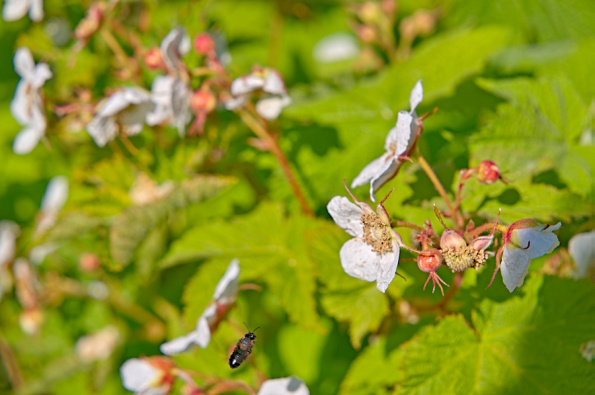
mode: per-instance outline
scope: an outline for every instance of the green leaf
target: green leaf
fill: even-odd
[[[428,393],[592,393],[595,389],[594,381],[587,378],[593,377],[594,367],[582,358],[578,348],[592,337],[595,327],[591,318],[595,312],[592,286],[586,281],[563,280],[553,277],[532,277],[513,297],[501,303],[485,299],[472,314],[473,329],[469,326],[461,315],[448,316],[434,327],[428,327],[423,333],[406,344],[403,351],[403,368],[404,379],[400,388],[401,393],[413,394]]]
[[[321,298],[321,303],[326,312],[331,316],[342,322],[347,322],[349,325],[349,332],[352,345],[357,349],[361,347],[361,342],[364,335],[369,332],[377,330],[385,317],[389,311],[389,303],[386,295],[377,290],[375,284],[365,284],[359,288],[340,291],[336,291],[324,293]]]
[[[215,257],[231,259],[236,257],[240,259],[243,279],[258,282],[264,281],[277,297],[292,321],[307,328],[322,330],[316,313],[314,297],[315,285],[315,275],[313,262],[307,257],[304,233],[319,226],[321,221],[299,216],[285,217],[280,205],[264,204],[250,214],[231,221],[216,221],[192,228],[176,241],[161,263],[162,268],[194,260]]]
[[[130,207],[117,217],[110,230],[110,251],[115,263],[126,265],[132,261],[137,247],[152,229],[174,211],[186,208],[190,204],[195,204],[205,199],[213,197],[234,182],[234,178],[211,176],[198,176],[192,179],[184,181],[169,195],[164,199],[154,203],[141,206],[134,206]]]

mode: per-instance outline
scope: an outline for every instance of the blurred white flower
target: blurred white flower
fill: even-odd
[[[345,272],[351,276],[366,281],[376,281],[378,290],[385,292],[396,273],[400,251],[397,234],[391,227],[389,216],[380,202],[375,213],[368,204],[359,201],[351,194],[356,204],[351,202],[345,197],[334,196],[326,207],[334,222],[354,238],[345,242],[340,251],[341,264]]]
[[[586,277],[595,270],[595,231],[583,233],[574,235],[569,241],[568,248],[569,253],[576,263],[576,267],[572,274],[573,278],[578,279]]]
[[[192,92],[186,83],[182,79],[168,75],[163,76],[158,76],[154,79],[151,90],[151,97],[155,107],[152,111],[148,113],[146,118],[147,124],[151,126],[161,124],[165,122],[176,127],[180,136],[183,137],[186,133],[186,126],[192,117],[189,109],[191,96]]]
[[[133,358],[128,360],[120,367],[120,371],[123,387],[128,390],[140,395],[164,395],[170,392],[175,377],[171,371],[175,366],[171,361],[161,357],[147,357],[145,358]]]
[[[173,72],[181,67],[181,57],[190,51],[191,45],[191,41],[185,29],[180,27],[181,28],[176,28],[170,31],[162,41],[160,47],[162,59],[167,67],[169,72]]]
[[[238,291],[240,268],[238,259],[233,259],[229,265],[225,273],[217,285],[213,296],[213,300],[202,313],[196,324],[195,330],[183,336],[174,339],[161,345],[160,350],[163,354],[170,355],[174,355],[182,352],[188,349],[192,344],[196,344],[202,348],[206,348],[210,341],[211,337],[211,326],[216,320],[218,309],[229,305],[234,302]]]
[[[308,388],[304,382],[295,376],[285,378],[265,380],[262,384],[257,395],[309,395],[310,393]]]
[[[262,90],[265,95],[256,102],[256,111],[259,115],[268,120],[276,119],[280,114],[283,108],[291,104],[291,100],[287,93],[284,82],[280,74],[275,70],[271,68],[265,68],[255,67],[251,73],[235,79],[232,83],[230,90],[233,97],[227,100],[225,104],[226,109],[233,110],[243,106],[251,93],[257,90]]]
[[[117,344],[120,338],[120,334],[117,328],[111,325],[105,327],[93,334],[81,337],[77,341],[75,345],[75,353],[82,362],[89,363],[108,359],[111,355]]]
[[[411,111],[399,111],[396,126],[391,129],[388,134],[385,141],[385,148],[386,152],[380,157],[369,163],[351,183],[351,189],[365,184],[370,182],[370,197],[373,202],[375,201],[375,191],[381,187],[388,181],[395,176],[400,166],[406,159],[403,157],[415,141],[414,137],[417,131],[417,115],[415,110],[423,98],[423,88],[420,79],[412,89],[410,96],[410,100]]]
[[[49,66],[45,63],[40,63],[36,65],[30,51],[27,47],[21,47],[16,50],[14,58],[14,64],[15,70],[21,79],[17,85],[13,99],[10,104],[10,111],[14,118],[24,127],[15,138],[13,145],[13,151],[18,154],[26,154],[32,151],[44,135],[47,125],[41,89],[46,81],[52,76]]]
[[[31,20],[38,22],[42,20],[44,16],[43,5],[43,0],[5,0],[2,12],[2,18],[6,21],[12,21],[20,19],[28,12]]]
[[[16,240],[20,233],[20,230],[17,224],[11,221],[5,220],[0,221],[0,300],[2,297],[3,293],[11,287],[12,283],[7,267],[10,262],[14,259],[16,251]]]
[[[64,205],[68,197],[68,179],[64,176],[56,176],[51,179],[48,184],[42,200],[38,223],[35,232],[38,235],[43,233],[54,225],[59,212]]]
[[[315,44],[313,51],[313,56],[316,61],[320,63],[329,63],[347,60],[356,57],[359,52],[357,41],[353,35],[345,32],[339,32],[327,36],[323,38]]]
[[[142,89],[134,87],[127,87],[115,93],[101,103],[93,118],[87,125],[86,129],[98,146],[102,147],[115,138],[120,131],[128,135],[136,135],[142,131],[144,121],[148,113],[154,109],[154,104],[149,93]]]
[[[542,225],[531,219],[524,219],[511,224],[503,240],[504,244],[503,249],[502,261],[500,269],[504,283],[509,291],[513,292],[517,286],[521,286],[528,271],[531,259],[538,258],[552,251],[559,245],[559,241],[557,237],[553,232],[561,227],[561,223],[552,226],[548,225]]]

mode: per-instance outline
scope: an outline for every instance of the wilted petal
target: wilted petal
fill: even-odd
[[[396,273],[400,252],[398,244],[396,240],[393,240],[392,243],[393,251],[385,253],[380,255],[380,259],[378,264],[377,285],[377,289],[384,293],[394,278]]]
[[[320,63],[328,63],[342,61],[356,57],[359,52],[357,41],[352,34],[341,32],[332,34],[323,38],[315,44],[313,51],[313,56],[316,61]]]
[[[418,80],[414,86],[410,94],[410,100],[409,98],[410,106],[410,111],[412,114],[415,112],[416,108],[421,102],[423,99],[423,91],[422,80]]]
[[[128,391],[140,392],[149,390],[154,383],[161,379],[162,373],[156,368],[146,361],[138,358],[133,358],[126,361],[120,368],[120,373],[123,385]]]
[[[219,304],[224,304],[226,305],[232,303],[235,299],[238,291],[240,268],[238,259],[234,259],[228,266],[225,273],[218,283],[214,292],[213,297]]]
[[[256,104],[256,111],[259,115],[268,120],[272,120],[278,118],[283,108],[291,104],[291,99],[286,95],[284,96],[274,97],[270,97],[259,100]]]
[[[524,278],[528,271],[529,265],[531,258],[526,250],[507,245],[504,249],[500,270],[502,274],[503,281],[509,291],[514,292],[515,288],[523,284]]]
[[[58,212],[64,205],[68,196],[68,179],[64,176],[56,176],[50,180],[46,188],[41,204],[41,211],[44,213]]]
[[[308,395],[310,394],[309,390],[303,381],[293,376],[291,377],[276,379],[267,380],[263,382],[259,390],[257,395]]]
[[[363,210],[358,206],[345,197],[335,196],[330,201],[327,206],[327,210],[337,225],[339,226],[349,234],[354,237],[362,236],[364,232],[361,217]]]
[[[272,94],[277,95],[286,96],[286,88],[283,80],[281,76],[277,71],[272,69],[268,69],[267,74],[262,87],[263,91]]]
[[[592,271],[595,266],[595,231],[591,231],[591,232],[576,234],[569,240],[568,247],[569,253],[576,263],[576,267],[573,273],[573,278],[578,279],[587,277],[590,271]]]
[[[30,6],[29,0],[4,0],[4,6],[2,12],[2,16],[3,20],[8,21],[6,22],[17,20],[23,17],[27,12]]]
[[[557,224],[552,226],[548,225],[532,228],[520,229],[516,230],[518,239],[519,246],[523,248],[529,246],[526,251],[530,259],[540,257],[550,252],[560,244],[556,235],[551,232],[559,229],[561,227],[561,223]]]
[[[13,142],[13,149],[14,153],[21,155],[27,154],[31,152],[37,145],[41,139],[43,135],[43,131],[36,127],[32,126],[24,129],[19,132],[15,138]]]
[[[373,251],[371,246],[359,238],[355,238],[345,242],[340,251],[340,258],[342,267],[347,274],[353,277],[370,282],[378,279],[379,267],[379,263],[381,259],[380,255]]]

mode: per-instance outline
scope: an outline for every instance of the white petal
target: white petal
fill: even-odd
[[[29,259],[32,264],[37,265],[41,264],[45,259],[48,255],[55,251],[58,247],[58,245],[54,243],[50,243],[48,242],[34,247],[30,250],[29,255]]]
[[[291,99],[287,96],[282,96],[280,97],[272,97],[266,98],[259,100],[256,104],[256,111],[259,115],[268,120],[272,120],[278,118],[283,108],[287,106],[291,103]]]
[[[578,279],[587,277],[591,271],[595,268],[595,231],[591,231],[591,232],[576,234],[569,240],[568,249],[570,255],[576,263],[576,267],[573,273],[573,278]]]
[[[263,91],[271,94],[285,96],[286,94],[286,89],[285,84],[281,76],[277,71],[272,69],[268,69],[264,83],[262,87]]]
[[[120,373],[123,386],[128,390],[138,392],[149,389],[154,381],[160,378],[160,371],[147,362],[137,358],[133,358],[126,361],[120,368]]]
[[[530,257],[526,250],[512,246],[506,245],[504,249],[500,270],[502,275],[503,281],[509,291],[512,293],[516,287],[522,285],[525,275],[527,274],[530,261]]]
[[[392,158],[384,163],[382,168],[380,168],[378,173],[373,177],[370,183],[370,199],[374,202],[376,201],[375,196],[375,192],[379,189],[387,182],[394,177],[402,162],[398,161],[396,158]]]
[[[28,47],[20,47],[15,51],[14,60],[13,59],[15,71],[23,78],[30,81],[33,76],[35,65],[32,55]]]
[[[259,390],[257,395],[308,395],[310,394],[309,390],[303,381],[296,377],[292,376],[291,377],[276,379],[267,380],[263,382]]]
[[[421,102],[423,99],[423,91],[422,80],[418,80],[414,86],[410,94],[410,112],[413,113],[415,112],[416,108]]]
[[[520,229],[516,231],[519,242],[519,246],[523,248],[529,246],[526,250],[530,259],[540,257],[550,252],[558,246],[559,242],[557,236],[551,232],[559,229],[561,227],[561,223],[551,226],[544,226],[533,228]]]
[[[353,277],[366,281],[375,281],[378,277],[380,257],[377,253],[373,251],[371,246],[358,238],[353,238],[355,239],[348,240],[342,247],[340,251],[340,258],[342,267],[347,274]]]
[[[264,86],[264,78],[250,74],[248,75],[237,78],[232,82],[230,90],[231,94],[235,96],[245,94],[251,92]]]
[[[41,211],[45,213],[51,213],[59,211],[64,205],[68,196],[68,179],[64,176],[56,176],[51,179],[48,184],[41,203]]]
[[[225,273],[218,283],[214,292],[213,297],[219,304],[224,304],[226,305],[232,303],[235,299],[238,291],[240,268],[238,259],[233,259],[228,266]]]
[[[15,138],[13,142],[13,151],[17,154],[22,155],[30,153],[37,145],[43,135],[43,130],[33,127],[28,127],[19,132]]]
[[[14,257],[16,250],[16,240],[20,232],[19,228],[17,224],[11,221],[6,220],[2,220],[0,223],[0,267],[10,262]]]
[[[374,160],[364,167],[360,173],[354,179],[351,184],[351,188],[355,188],[359,186],[364,185],[371,181],[375,175],[382,172],[382,170],[386,167],[385,163],[390,160],[389,155],[385,153],[380,157]]]
[[[52,77],[52,73],[50,69],[48,64],[44,63],[38,63],[34,69],[32,78],[31,83],[32,87],[38,89],[42,87],[46,81]]]
[[[28,9],[30,5],[28,0],[5,0],[4,5],[2,12],[2,16],[3,20],[7,21],[12,21],[17,20],[21,18],[26,14]]]
[[[43,5],[43,0],[29,0],[31,1],[31,5],[29,11],[29,16],[33,21],[38,22],[42,20],[44,16]]]
[[[113,117],[109,116],[105,116],[95,115],[91,121],[87,124],[86,129],[89,134],[95,142],[99,147],[104,147],[107,143],[115,138],[118,132],[118,127]]]
[[[413,125],[414,117],[406,111],[399,111],[396,126],[391,131],[394,129],[394,134],[388,134],[395,138],[389,143],[395,144],[394,151],[394,156],[400,156],[406,152],[412,142],[411,138],[415,130]],[[389,151],[389,145],[384,147]],[[389,140],[387,139],[386,143],[388,144]]]
[[[233,97],[227,100],[225,104],[225,108],[228,110],[232,110],[236,109],[240,107],[244,104],[246,100],[246,96],[244,95],[239,95],[241,96]]]
[[[351,34],[343,32],[332,34],[323,38],[315,44],[313,51],[313,58],[320,63],[329,63],[347,60],[356,57],[359,52],[357,41]]]
[[[185,29],[183,28],[176,28],[169,32],[167,36],[162,41],[160,47],[164,63],[165,63],[169,70],[174,70],[177,68],[180,61],[180,57],[188,51],[190,46],[190,42]]]
[[[171,340],[160,345],[160,351],[164,354],[169,356],[176,355],[185,351],[189,349],[193,344],[197,344],[199,337],[197,331],[192,331],[186,335],[175,338]]]
[[[20,125],[27,126],[31,121],[32,115],[30,109],[33,104],[31,98],[31,85],[27,80],[21,79],[17,85],[14,96],[10,104],[10,112]]]
[[[363,236],[363,225],[361,221],[362,209],[345,197],[335,196],[331,200],[327,205],[327,210],[337,225],[347,232],[349,234],[354,237]]]
[[[398,244],[396,240],[392,240],[393,252],[388,252],[380,255],[380,260],[378,264],[377,285],[377,289],[384,293],[394,278],[396,273],[400,252]]]

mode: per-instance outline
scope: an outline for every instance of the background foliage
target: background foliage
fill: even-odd
[[[85,131],[67,132],[59,122],[32,154],[21,156],[12,153],[12,140],[21,127],[13,120],[8,107],[18,80],[11,61],[16,46],[29,46],[36,59],[50,63],[54,76],[46,85],[47,95],[62,105],[76,87],[89,88],[97,100],[110,88],[131,84],[114,76],[109,49],[97,38],[81,51],[73,68],[67,66],[72,41],[53,43],[47,26],[58,21],[74,29],[90,2],[45,0],[45,21],[33,24],[28,18],[0,25],[0,159],[0,217],[21,225],[17,256],[26,256],[37,243],[54,241],[59,247],[34,269],[49,296],[44,301],[45,322],[37,335],[23,334],[17,318],[21,308],[10,291],[0,302],[0,339],[4,352],[11,349],[22,376],[21,393],[122,394],[118,368],[127,358],[159,354],[158,344],[192,330],[231,258],[240,258],[242,284],[253,283],[261,288],[242,291],[227,320],[221,323],[207,349],[196,348],[175,358],[180,366],[221,378],[238,378],[257,388],[258,374],[271,378],[295,375],[305,380],[312,394],[457,393],[595,393],[594,368],[581,354],[580,346],[593,339],[595,306],[592,281],[545,274],[546,261],[567,260],[566,245],[573,234],[592,229],[594,150],[592,145],[594,24],[595,10],[592,1],[525,1],[451,0],[400,1],[397,22],[421,9],[440,10],[435,32],[415,40],[410,55],[371,71],[358,70],[352,61],[321,65],[311,57],[315,44],[330,33],[350,30],[348,4],[338,1],[164,1],[122,2],[119,9],[134,27],[139,7],[149,9],[149,29],[138,31],[144,45],[155,47],[173,26],[184,25],[192,36],[208,30],[225,36],[232,59],[228,67],[234,77],[248,72],[254,63],[276,67],[284,77],[293,101],[277,122],[281,144],[317,216],[303,216],[274,157],[247,144],[251,132],[234,114],[219,107],[207,120],[204,136],[179,139],[174,128],[165,129],[162,145],[149,127],[131,139],[139,153],[97,147]],[[347,276],[340,267],[338,250],[349,237],[329,219],[325,206],[334,195],[344,196],[343,177],[349,181],[371,160],[377,157],[399,110],[406,109],[411,86],[421,77],[425,95],[417,113],[438,109],[427,121],[418,146],[448,190],[457,190],[458,171],[490,158],[499,164],[509,182],[485,186],[471,179],[466,186],[463,208],[479,220],[494,217],[500,207],[502,224],[529,217],[548,223],[564,222],[558,234],[562,246],[551,256],[534,260],[526,284],[510,295],[499,278],[487,291],[494,260],[478,272],[466,271],[461,290],[443,306],[441,295],[421,291],[425,277],[412,262],[401,261],[398,271],[405,279],[395,278],[384,295],[375,286]],[[395,188],[385,207],[397,218],[421,224],[428,219],[439,229],[430,207],[441,200],[417,164],[406,164],[398,176],[378,193],[378,197]],[[31,237],[36,213],[48,179],[61,173],[70,179],[70,197],[55,226],[41,242]],[[73,352],[76,340],[109,324],[116,326],[122,336],[110,359],[82,365]],[[176,188],[168,198],[146,206],[133,206],[128,193],[139,171],[160,183],[173,179]],[[242,322],[259,329],[252,365],[233,371],[226,365],[229,348],[242,334]],[[101,267],[90,272],[79,269],[80,255],[91,252],[100,258]],[[85,290],[97,280],[107,285],[110,297],[97,301]],[[13,391],[6,367],[0,370],[0,393]],[[142,82],[148,89],[155,73],[145,69]],[[450,284],[453,275],[444,267],[439,274]],[[355,191],[360,199],[367,198],[367,187]]]

